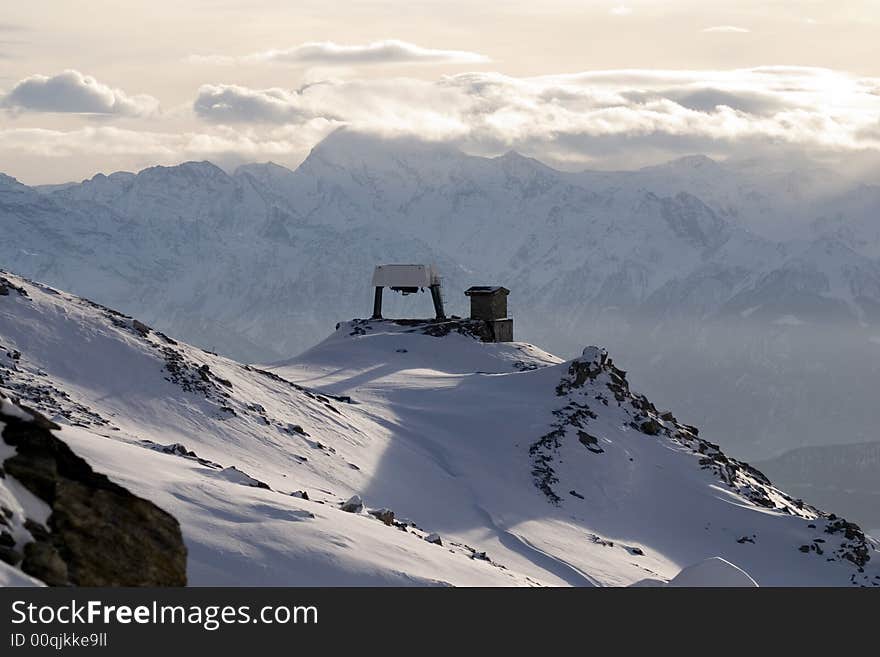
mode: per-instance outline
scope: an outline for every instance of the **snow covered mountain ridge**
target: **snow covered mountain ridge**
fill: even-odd
[[[323,338],[328,325],[367,313],[370,301],[362,283],[376,262],[434,262],[443,274],[446,291],[492,281],[508,286],[519,335],[564,354],[578,354],[585,334],[628,359],[651,396],[685,411],[742,456],[765,458],[795,445],[826,443],[845,433],[853,441],[875,440],[868,382],[878,380],[877,359],[866,358],[880,343],[880,188],[816,166],[787,170],[763,162],[727,163],[696,156],[632,172],[561,172],[514,153],[495,158],[470,157],[454,149],[405,140],[380,140],[342,131],[327,137],[295,172],[273,164],[246,164],[230,175],[207,161],[104,175],[77,184],[34,189],[4,177],[0,183],[0,263],[12,271],[94,299],[198,346],[245,361],[270,361],[299,352]],[[450,311],[463,314],[464,296],[449,293]],[[744,402],[752,405],[752,413],[730,413]],[[390,300],[389,314],[406,312]]]
[[[489,344],[477,341],[460,320],[438,323],[355,320],[341,323],[332,335],[296,358],[263,367],[242,364],[182,343],[127,315],[6,272],[0,272],[0,392],[52,419],[52,433],[94,469],[177,519],[187,550],[187,580],[190,584],[315,585],[594,585],[663,584],[685,569],[681,584],[722,569],[726,581],[754,581],[761,585],[880,585],[880,560],[876,543],[853,524],[786,495],[753,468],[726,455],[692,428],[630,390],[626,377],[602,349],[591,347],[567,362],[524,342]],[[7,579],[16,577],[15,565],[1,570]]]

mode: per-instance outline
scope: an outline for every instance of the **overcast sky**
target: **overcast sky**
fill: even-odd
[[[89,0],[7,0],[0,16],[0,170],[29,184],[75,180],[103,172],[206,158],[229,168],[240,162],[271,160],[294,167],[323,136],[341,126],[382,134],[409,134],[457,144],[470,153],[495,154],[514,149],[564,168],[635,167],[698,151],[721,157],[767,153],[862,157],[880,151],[880,4],[875,0],[736,0],[677,0],[500,2],[213,0]]]

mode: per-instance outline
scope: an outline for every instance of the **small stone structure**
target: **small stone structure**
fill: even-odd
[[[495,342],[508,342],[513,341],[513,320],[507,317],[507,297],[510,292],[507,288],[500,286],[473,286],[464,292],[471,299],[471,308],[470,319],[484,321]]]

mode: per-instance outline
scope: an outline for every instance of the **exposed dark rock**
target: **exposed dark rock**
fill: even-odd
[[[162,445],[149,440],[142,440],[141,443],[147,448],[167,454],[194,460],[201,464],[214,469],[222,469],[223,466],[215,462],[200,457],[193,451],[188,449],[183,445],[179,443],[175,443],[167,445]]]
[[[838,556],[851,562],[861,569],[870,559],[870,548],[867,538],[858,525],[831,514],[827,517],[830,522],[825,527],[825,533],[832,535],[842,534],[845,540],[837,551]]]
[[[150,333],[151,329],[150,327],[136,319],[132,320],[132,328],[143,337]]]
[[[640,430],[645,434],[654,436],[659,434],[662,427],[657,421],[652,418],[650,418],[639,425]]]
[[[593,452],[598,454],[605,452],[602,448],[591,442],[591,436],[582,430],[591,419],[596,419],[596,415],[586,403],[572,401],[564,407],[554,410],[553,415],[558,419],[552,426],[551,430],[530,446],[529,453],[532,459],[532,473],[535,485],[543,492],[552,503],[557,504],[563,499],[554,491],[553,486],[559,481],[552,466],[553,460],[570,428],[577,430],[580,442]]]
[[[267,490],[272,490],[270,486],[266,483],[253,477],[245,472],[234,466],[230,466],[223,469],[221,473],[227,480],[242,485]]]
[[[33,417],[30,421],[0,413],[0,418],[6,424],[1,437],[17,451],[3,463],[7,472],[48,505],[51,512],[45,529],[30,521],[26,525],[36,541],[24,546],[23,570],[51,585],[71,584],[85,586],[177,586],[186,584],[186,550],[177,520],[151,502],[134,495],[95,471],[50,431],[59,427],[40,414],[21,407]]]
[[[442,540],[439,534],[435,533],[432,533],[425,536],[424,540],[435,545],[442,546],[443,544]]]
[[[48,542],[35,541],[24,545],[24,558],[21,564],[22,571],[44,582],[50,586],[68,586],[71,582],[67,564],[61,557],[57,548]]]
[[[24,525],[25,529],[31,534],[35,541],[42,541],[44,542],[50,540],[50,532],[45,526],[30,519],[26,519]]]
[[[0,560],[10,565],[14,566],[18,564],[23,558],[20,552],[17,551],[13,548],[5,546],[0,546]]]
[[[578,430],[578,439],[587,449],[595,453],[602,453],[605,451],[600,447],[598,445],[598,439],[583,430]]]
[[[0,296],[8,296],[11,291],[15,291],[21,296],[27,297],[29,296],[26,290],[22,287],[16,285],[4,277],[0,276]]]
[[[596,544],[607,547],[614,547],[614,542],[603,538],[594,534],[590,534],[589,537],[590,541]]]
[[[375,517],[381,521],[386,525],[391,526],[394,524],[395,514],[393,510],[385,508],[379,509],[369,510],[369,514]]]
[[[364,506],[362,499],[359,495],[354,495],[341,505],[341,510],[346,512],[353,513],[359,513],[363,510]]]

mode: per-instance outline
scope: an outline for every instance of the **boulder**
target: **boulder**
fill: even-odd
[[[24,523],[34,540],[23,547],[22,570],[50,585],[109,586],[182,586],[186,584],[186,566],[187,552],[177,520],[151,502],[141,498],[96,472],[52,432],[59,427],[38,413],[12,403],[0,395],[0,422],[3,426],[2,441],[16,449],[3,463],[4,470],[49,507],[50,513],[45,527],[30,520]]]
[[[395,514],[393,510],[385,508],[380,509],[374,509],[369,511],[369,514],[375,517],[380,520],[385,524],[389,526],[394,525]]]
[[[355,494],[341,505],[341,509],[346,512],[353,513],[361,513],[364,507],[364,503],[359,495]]]
[[[657,421],[652,418],[650,418],[642,423],[639,427],[642,432],[648,435],[658,435],[662,427]]]

